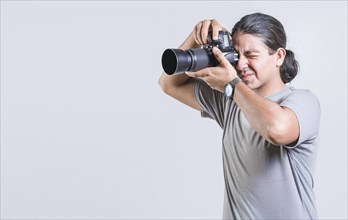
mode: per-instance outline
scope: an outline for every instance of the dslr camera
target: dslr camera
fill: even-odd
[[[212,33],[208,33],[208,44],[204,45],[200,48],[195,48],[186,50],[176,49],[167,49],[163,52],[162,59],[162,66],[165,72],[169,75],[177,74],[181,74],[187,71],[197,71],[204,68],[209,67],[216,66],[219,64],[214,55],[212,51],[212,47],[218,47],[223,53],[229,62],[233,65],[238,61],[238,53],[233,49],[232,42],[229,37],[229,33],[226,31],[219,31],[218,40],[212,40]]]

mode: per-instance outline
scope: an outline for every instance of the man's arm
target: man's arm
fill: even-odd
[[[276,145],[288,145],[294,142],[298,139],[300,130],[298,120],[296,114],[289,108],[280,106],[280,105],[265,98],[260,96],[253,91],[246,85],[242,83],[238,83],[235,88],[235,90],[233,98],[244,114],[245,116],[258,133],[270,142]]]
[[[296,114],[290,109],[286,107],[282,107],[276,103],[269,100],[259,95],[249,87],[243,83],[237,83],[235,87],[233,99],[239,107],[255,130],[263,137],[270,142],[276,145],[285,145],[293,143],[298,139],[300,130]],[[187,73],[192,77],[199,77],[209,75],[203,79],[213,88],[219,91],[223,91],[223,86],[236,77],[237,77],[236,71],[224,56],[220,50],[214,48],[213,52],[220,64],[216,67],[211,67],[192,73]]]

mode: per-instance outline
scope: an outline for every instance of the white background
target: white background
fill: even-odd
[[[199,20],[214,18],[229,29],[244,15],[254,12],[263,12],[274,16],[282,22],[288,34],[288,48],[294,51],[301,65],[300,73],[292,83],[294,87],[311,89],[318,97],[322,107],[321,130],[321,140],[315,176],[315,189],[318,212],[320,219],[347,219],[347,1],[309,1],[305,2],[277,1],[173,1],[167,2],[147,1],[1,1],[1,219],[63,219],[186,218],[200,218],[217,219],[222,217],[223,185],[221,150],[222,131],[214,121],[200,118],[200,114],[163,94],[157,82],[162,70],[160,61],[162,53],[167,47],[177,47],[186,37]]]

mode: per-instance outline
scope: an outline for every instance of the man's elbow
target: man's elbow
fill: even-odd
[[[283,123],[276,123],[273,125],[268,127],[267,130],[267,135],[266,139],[273,144],[278,146],[287,145],[292,143],[297,140],[299,131],[298,133],[295,128],[290,128]]]
[[[168,83],[166,83],[164,78],[161,76],[158,81],[158,83],[160,87],[164,93],[168,94],[169,88]]]

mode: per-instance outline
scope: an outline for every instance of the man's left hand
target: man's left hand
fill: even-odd
[[[199,77],[203,79],[212,89],[219,91],[223,93],[224,91],[224,86],[231,81],[236,77],[237,77],[237,72],[221,51],[216,47],[213,47],[213,52],[219,64],[218,66],[205,68],[201,70],[194,72],[187,72],[186,74],[191,77],[195,77],[193,78]]]

